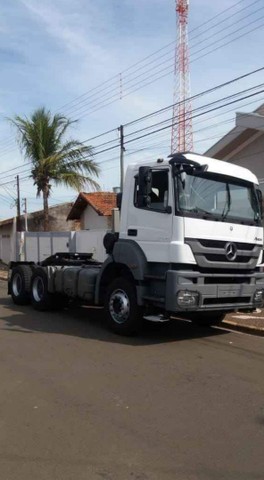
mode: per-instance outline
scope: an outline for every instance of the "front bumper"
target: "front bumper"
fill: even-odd
[[[254,303],[253,298],[257,290],[264,289],[264,273],[258,272],[246,274],[214,273],[203,273],[191,271],[179,271],[169,270],[167,273],[166,284],[165,305],[166,311],[173,312],[200,311],[216,311],[252,310],[263,305]],[[194,306],[179,306],[177,302],[177,295],[179,291],[198,292],[198,304]]]

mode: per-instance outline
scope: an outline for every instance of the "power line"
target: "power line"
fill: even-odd
[[[98,104],[98,100],[94,100],[91,102],[89,101],[87,105],[87,103],[88,98],[83,105],[76,110],[79,110],[85,108],[89,103],[89,108],[92,106],[93,109],[99,105],[103,104],[110,99],[118,96],[119,99],[119,92],[118,92],[114,95],[110,95],[112,96],[103,101],[101,100],[102,96],[100,94],[100,101]],[[237,32],[248,26],[257,21],[261,20],[263,17],[257,19],[252,22],[242,26],[234,32],[221,38],[217,40],[211,44],[205,47],[204,47],[196,52],[194,53],[198,53],[206,48],[208,48],[218,42],[223,40],[231,35],[233,35]],[[167,62],[168,61],[165,61],[155,67],[152,67],[151,70],[148,70],[134,78],[130,79],[126,84],[129,83],[142,76],[149,72],[151,72],[151,76],[153,77],[153,68],[157,68]],[[249,15],[247,16],[250,16],[257,13],[257,12],[263,8],[262,6],[261,9],[256,10]],[[238,37],[233,39],[229,42],[235,41],[237,38],[241,38],[241,36]],[[232,26],[232,25],[228,25],[225,29],[233,27]],[[251,30],[242,35],[242,36],[247,34],[251,32],[253,30]],[[243,19],[238,20],[238,22],[240,22],[246,18],[246,17],[241,18]],[[172,64],[167,67],[168,69],[174,65]],[[123,93],[122,98],[128,94],[124,94]],[[95,102],[97,102],[96,105],[91,106]],[[131,86],[133,87],[139,83],[137,82],[136,84]],[[206,40],[203,40],[199,43],[202,43]],[[147,78],[142,80],[143,81],[147,80],[148,76]],[[107,94],[107,93],[103,95],[104,98]],[[253,2],[252,6],[254,4],[257,2]],[[168,60],[171,60],[175,57],[172,57],[172,58]],[[130,94],[134,92],[132,92],[127,93]],[[219,48],[223,46],[222,44]],[[220,33],[222,32],[218,32],[216,33]],[[259,28],[260,26],[256,27]],[[210,52],[207,53],[211,53],[211,50]],[[162,57],[164,56],[163,54]],[[149,62],[152,63],[154,62]],[[160,72],[155,72],[158,73]],[[71,107],[74,108],[76,107]]]
[[[260,71],[264,69],[264,66],[258,69],[231,80],[206,91],[196,95],[191,98],[196,98],[207,93],[214,91],[219,88],[230,84],[241,79]],[[232,95],[227,97],[222,98],[208,104],[200,106],[195,111],[205,108],[210,105],[217,103],[222,102],[228,98],[233,98],[246,92],[257,88],[264,84],[260,84]],[[145,116],[135,120],[126,124],[126,126],[134,124],[147,118],[150,118],[157,114],[164,112],[172,106],[164,107],[164,108]],[[3,175],[8,172],[14,171],[31,164],[29,161],[28,163],[12,168],[11,170],[0,172],[0,175]],[[153,124],[140,130],[143,131],[154,127],[158,125],[163,124],[167,122],[171,122],[171,118],[163,121],[156,124]],[[102,150],[98,152],[94,152],[94,155],[98,155],[106,152],[116,148],[120,145],[115,145],[108,148]],[[116,138],[107,142],[105,142],[94,147],[95,148],[101,148],[116,141]],[[91,138],[99,138],[105,134],[113,132],[118,129],[112,129],[101,134],[97,135]],[[129,136],[134,135],[140,131],[137,130],[126,135],[126,137]],[[25,174],[30,172],[30,170],[23,170],[19,173]],[[7,178],[14,174],[9,173],[4,177]],[[245,97],[241,98],[236,101],[242,101]],[[92,140],[90,139],[86,139],[83,143]],[[261,91],[256,93],[257,94],[262,93],[262,89]],[[150,134],[154,134],[151,131]],[[128,143],[129,141],[124,142]]]
[[[136,82],[135,84],[131,86],[132,89],[126,93],[123,92],[122,99],[141,89],[150,85],[157,81],[162,79],[173,73],[173,64],[167,66],[166,69],[163,68],[154,74],[149,75],[140,82]],[[119,98],[119,94],[115,94],[100,102],[92,106],[92,109],[90,109],[91,105],[87,109],[85,105],[83,106],[84,110],[79,112],[78,116],[79,120],[87,116],[87,111],[90,115],[116,102]],[[226,46],[235,41],[264,26],[264,23],[252,29],[235,38],[224,43],[201,55],[194,59],[189,63],[191,63],[208,55],[218,50],[224,46]],[[167,71],[164,74],[164,70],[169,70]],[[226,36],[223,38],[227,38],[230,36]]]
[[[0,197],[1,201],[5,203],[10,207],[10,201],[5,197],[1,194],[0,193]]]
[[[150,58],[151,58],[157,54],[170,46],[175,45],[175,40],[167,44],[159,49],[133,64],[121,72],[122,79],[126,78],[125,73],[133,69],[137,66],[143,63]],[[200,25],[196,27],[189,32],[191,37],[191,33],[210,23],[217,18],[221,16],[243,2],[245,0],[240,0],[235,4],[219,13]],[[257,3],[262,0],[257,0],[242,9],[237,11],[232,16],[239,14],[242,11]],[[63,106],[64,107],[70,103],[73,103],[80,98],[95,90],[95,89],[90,90]],[[105,81],[101,84],[102,86],[114,79],[118,79],[119,75],[117,73],[116,75]],[[225,20],[210,28],[213,28],[227,19],[223,19]],[[134,73],[138,71],[140,69],[136,69]],[[197,36],[193,37],[196,38]]]
[[[225,100],[233,98],[247,92],[249,92],[263,86],[264,84],[264,83],[258,85],[257,86],[246,89],[239,92],[222,98],[209,103],[201,106],[193,110],[194,112],[207,107],[208,106],[221,102]],[[156,126],[162,125],[162,124],[170,122],[170,127],[171,125],[171,121],[172,121],[171,117],[167,119],[157,123],[135,131],[126,135],[126,137],[128,137],[135,134],[143,131]],[[255,93],[258,94],[259,92]]]
[[[234,23],[228,25],[216,32],[215,32],[208,37],[204,38],[201,43],[208,40],[213,37],[219,33],[221,33],[226,30],[233,27]],[[239,13],[247,9],[251,6],[257,3],[258,3],[263,0],[255,0],[254,2],[247,6],[230,16],[228,16],[228,21]],[[257,13],[264,8],[263,7],[263,6],[258,9],[254,11],[239,19],[237,23],[249,18]],[[215,25],[215,27],[219,27],[221,24],[226,23],[227,19],[225,18],[220,22]],[[191,38],[192,41],[197,38],[201,36],[199,34]]]
[[[192,116],[192,118],[196,118],[216,110],[235,103],[239,101],[241,101],[239,100],[234,100],[222,105],[218,106],[206,111],[207,112],[202,112],[199,114]],[[124,144],[130,143],[139,139],[142,138],[146,137],[160,131],[162,131],[166,129],[171,128],[171,125],[167,125],[169,126],[162,127],[152,132],[147,133],[138,137],[134,139],[129,140]],[[260,90],[262,91],[245,96],[241,99],[242,100],[248,98],[250,98],[260,93],[263,93],[264,91],[264,90]]]
[[[231,37],[229,36],[234,34],[255,23],[264,18],[264,16],[262,16],[243,26],[237,29],[233,32],[226,35],[222,38],[217,40],[210,45],[208,46],[212,46],[214,45],[220,41],[225,40],[223,39]],[[250,33],[256,29],[254,29],[247,32],[246,32],[240,36],[235,38],[224,44],[219,47],[221,47],[233,42],[234,40],[238,39],[247,34]],[[191,54],[190,57],[199,53],[209,47],[207,46],[206,46]],[[202,57],[197,57],[194,61],[198,60],[198,59]],[[263,26],[263,24],[262,24],[259,26],[255,28],[260,28],[258,27]],[[261,11],[264,7],[261,7]],[[208,55],[211,52],[207,52]]]

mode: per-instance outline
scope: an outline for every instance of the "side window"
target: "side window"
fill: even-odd
[[[145,209],[157,211],[165,211],[168,205],[168,170],[152,170],[152,176],[151,189]],[[137,208],[139,208],[137,203],[138,193],[138,180],[136,176],[135,183],[135,188],[134,203]]]

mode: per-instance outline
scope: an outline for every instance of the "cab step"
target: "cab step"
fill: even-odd
[[[147,315],[143,317],[144,319],[152,322],[163,323],[170,321],[170,317],[165,317],[164,315],[160,314],[158,315]]]

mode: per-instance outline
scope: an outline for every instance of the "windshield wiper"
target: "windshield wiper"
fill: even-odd
[[[189,212],[196,213],[200,213],[205,215],[214,216],[214,213],[210,212],[207,211],[199,207],[195,207],[187,211]]]
[[[230,188],[228,183],[226,183],[226,189],[227,197],[225,205],[221,217],[223,221],[227,216],[230,210],[231,206],[231,201]]]

